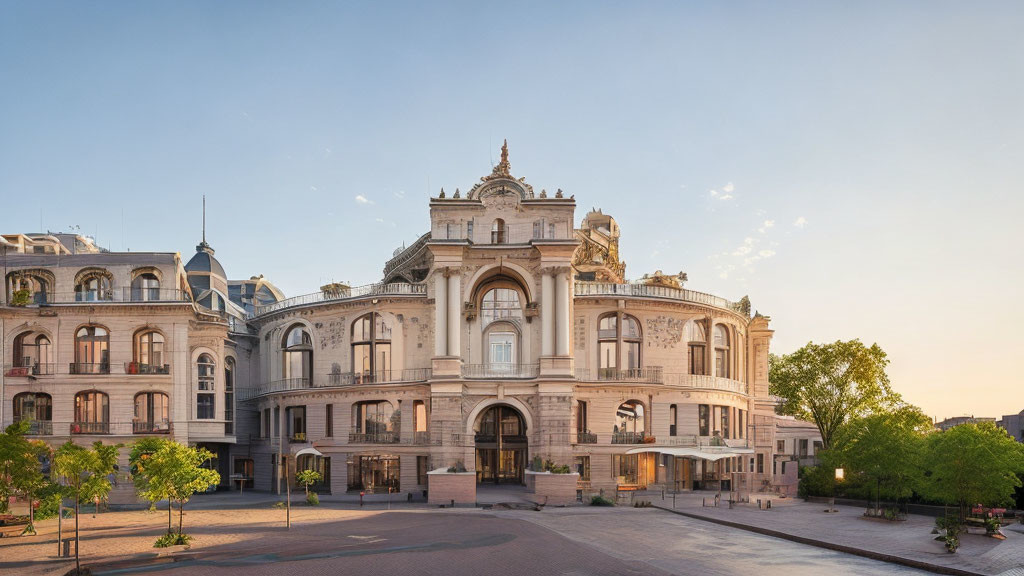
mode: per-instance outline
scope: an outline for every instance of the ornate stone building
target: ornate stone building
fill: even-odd
[[[32,417],[35,434],[50,441],[128,441],[143,434],[164,434],[213,449],[226,486],[231,478],[259,490],[280,490],[282,455],[292,479],[296,468],[316,468],[324,474],[323,491],[425,491],[430,470],[465,467],[480,483],[524,483],[531,463],[549,460],[578,472],[581,492],[663,486],[687,490],[741,479],[750,488],[771,486],[776,447],[774,403],[768,392],[769,319],[751,313],[748,299],[735,302],[682,287],[687,275],[652,274],[630,284],[618,255],[620,232],[614,219],[594,209],[574,228],[576,200],[559,190],[552,195],[512,176],[506,146],[499,164],[466,192],[441,193],[429,203],[430,231],[386,262],[382,282],[357,288],[333,283],[312,294],[288,298],[262,277],[230,282],[205,239],[185,266],[177,254],[108,253],[89,244],[87,239],[33,235],[6,235],[3,247],[6,287],[0,321],[3,338],[2,422]]]

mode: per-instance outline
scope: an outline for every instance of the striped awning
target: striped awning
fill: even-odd
[[[656,453],[667,454],[680,457],[688,457],[697,458],[709,461],[717,461],[723,459],[744,455],[755,454],[754,450],[750,448],[744,448],[721,446],[682,447],[676,446],[655,446],[653,445],[630,449],[625,453],[629,454],[650,453]]]

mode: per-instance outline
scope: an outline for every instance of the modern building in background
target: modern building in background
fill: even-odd
[[[4,369],[0,378],[0,422],[32,419],[34,436],[53,442],[127,442],[145,435],[162,435],[211,449],[224,486],[280,491],[282,456],[293,479],[296,469],[315,468],[324,474],[320,491],[419,492],[427,489],[427,471],[462,465],[481,483],[523,483],[526,470],[536,458],[578,470],[580,491],[664,487],[686,490],[727,483],[740,472],[762,491],[784,482],[781,462],[810,461],[820,440],[804,423],[777,418],[768,388],[769,318],[752,312],[746,297],[737,302],[685,288],[686,275],[647,274],[631,283],[618,253],[620,231],[613,217],[593,209],[576,229],[576,199],[561,192],[539,191],[512,174],[505,146],[500,164],[466,192],[442,193],[429,201],[430,229],[413,244],[396,250],[379,283],[356,287],[332,283],[311,294],[288,298],[261,276],[231,281],[204,238],[186,265],[176,253],[111,253],[81,236],[34,234],[4,236],[0,249],[6,283],[0,315]]]
[[[1017,414],[1006,415],[996,422],[997,426],[1004,429],[1019,442],[1024,442],[1024,410]]]

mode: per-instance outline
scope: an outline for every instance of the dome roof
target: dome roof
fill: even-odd
[[[197,252],[188,262],[184,268],[187,273],[199,272],[200,273],[207,272],[213,275],[226,279],[226,274],[222,266],[214,256],[214,249],[204,242],[196,247]]]

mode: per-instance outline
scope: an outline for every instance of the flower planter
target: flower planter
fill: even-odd
[[[428,504],[435,505],[451,505],[453,501],[455,504],[476,505],[476,472],[448,472],[446,468],[440,468],[427,473],[428,495]]]
[[[579,473],[557,474],[549,472],[541,472],[525,471],[527,488],[533,495],[533,501],[539,504],[554,506],[563,506],[576,503],[576,496]]]

